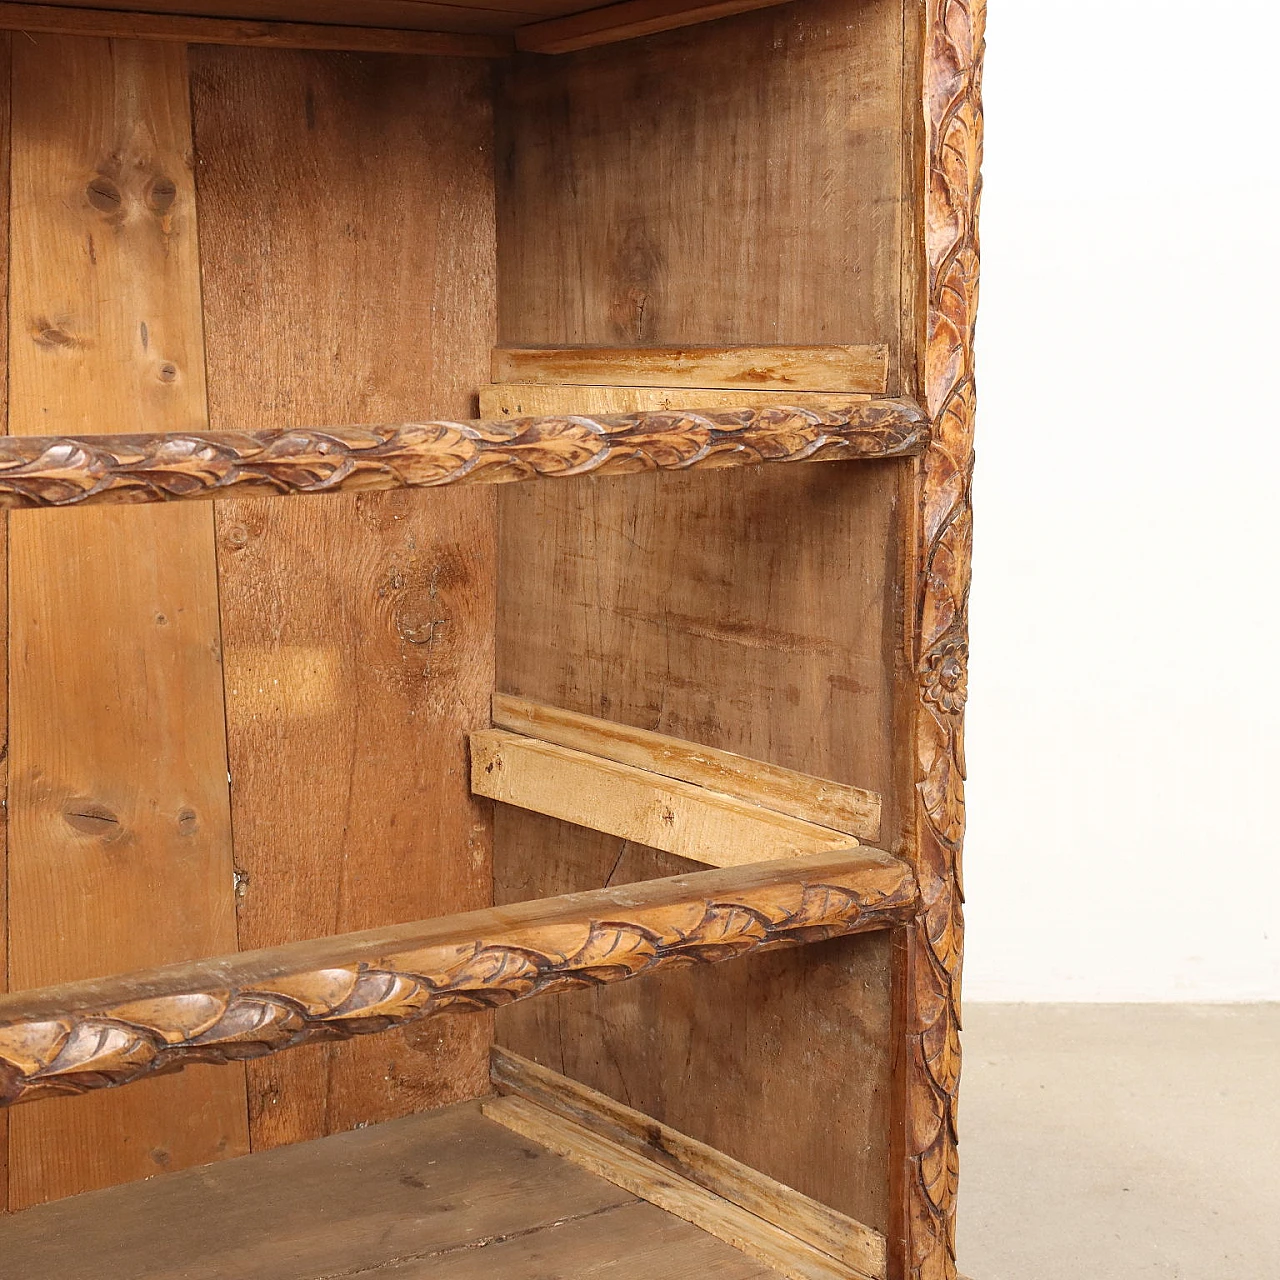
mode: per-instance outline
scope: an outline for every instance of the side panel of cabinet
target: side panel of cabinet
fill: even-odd
[[[500,330],[503,343],[635,346],[734,343],[888,343],[894,391],[915,348],[903,334],[905,201],[911,157],[904,143],[904,10],[900,0],[815,0],[562,58],[517,62],[499,99]],[[882,846],[903,846],[909,762],[897,739],[906,697],[903,598],[907,463],[589,481],[568,492],[546,486],[502,493],[498,679],[503,690],[878,790],[886,799]],[[694,982],[681,974],[616,990],[571,995],[499,1016],[498,1042],[575,1077],[880,1229],[889,1229],[890,1116],[894,1065],[893,960],[887,935],[727,966]],[[665,855],[508,810],[498,819],[497,892],[501,901],[667,874],[680,865]]]

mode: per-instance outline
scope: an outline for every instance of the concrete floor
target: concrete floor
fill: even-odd
[[[975,1280],[1122,1280],[1176,1276],[1190,1280],[1280,1280],[1280,1005],[1209,1006],[969,1005],[965,1012],[965,1062],[960,1111],[962,1168],[958,1254],[961,1269]]]

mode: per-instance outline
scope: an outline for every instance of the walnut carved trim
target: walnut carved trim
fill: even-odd
[[[927,0],[924,54],[924,99],[926,134],[925,230],[927,273],[927,328],[922,375],[932,439],[921,463],[919,543],[922,555],[916,604],[917,677],[915,842],[922,903],[909,950],[907,1098],[907,1275],[914,1280],[955,1280],[954,1222],[958,1176],[956,1109],[960,1061],[960,982],[963,936],[961,856],[965,820],[963,722],[966,681],[974,406],[973,337],[979,266],[978,221],[982,140],[981,78],[986,0]]]
[[[817,941],[908,922],[918,908],[915,881],[907,864],[883,852],[862,847],[573,895],[127,975],[0,997],[0,1102],[7,1103],[124,1084],[195,1063],[220,1063],[261,1056],[305,1043],[352,1038],[439,1014],[492,1009],[531,996],[628,979],[674,965],[709,964],[764,949]]]
[[[637,413],[598,417],[572,416],[246,433],[210,433],[0,438],[0,508],[50,507],[95,503],[132,503],[264,494],[300,494],[575,476],[749,465],[761,463],[896,457],[920,452],[928,441],[924,413],[910,401],[882,400],[854,403],[829,412],[783,407]]]

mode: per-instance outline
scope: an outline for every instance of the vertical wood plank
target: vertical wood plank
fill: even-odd
[[[8,833],[8,632],[7,583],[8,571],[8,513],[0,521],[0,732],[3,736],[0,752],[0,992],[8,990],[8,876],[7,855]],[[0,32],[0,298],[8,297],[9,246],[8,242],[9,208],[11,34]],[[0,312],[0,429],[8,434],[8,315]],[[0,1214],[8,1206],[9,1142],[8,1117],[0,1113]]]
[[[54,520],[27,512],[11,521],[11,720],[10,981],[28,987],[235,949],[235,932],[212,511],[191,507],[64,511]],[[205,422],[206,408],[186,58],[181,46],[42,36],[14,40],[10,325],[10,428],[15,434],[186,429]],[[247,1138],[243,1072],[207,1069],[150,1082],[139,1088],[30,1108],[11,1117],[11,1208],[243,1152]]]
[[[465,733],[486,724],[493,683],[495,496],[475,491],[378,494],[218,504],[241,942],[254,947],[487,905],[492,894],[488,814],[469,797]],[[486,375],[495,326],[491,113],[488,70],[476,62],[209,48],[191,52],[213,427],[277,427],[469,414]],[[251,1127],[255,1149],[305,1139],[487,1092],[488,1019],[457,1019],[344,1045],[301,1050],[250,1066]]]

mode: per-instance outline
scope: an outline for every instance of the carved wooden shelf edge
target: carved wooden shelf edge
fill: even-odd
[[[806,943],[907,923],[917,910],[916,885],[908,864],[880,850],[860,848],[646,882],[214,959],[0,997],[0,1104],[120,1085],[196,1063],[220,1063],[257,1057],[306,1043],[346,1039],[442,1014],[492,1009],[532,996],[628,979],[671,966],[719,962],[759,950]]]
[[[302,494],[485,482],[496,483],[596,473],[605,475],[784,462],[901,457],[922,452],[929,438],[923,410],[908,400],[871,400],[828,411],[786,407],[647,412],[594,417],[580,415],[284,431],[0,438],[0,508],[66,507],[91,503],[134,503],[271,494]]]
[[[970,575],[974,397],[973,340],[978,278],[982,139],[981,86],[986,0],[927,0],[924,53],[924,97],[926,141],[925,234],[928,309],[922,375],[932,440],[922,459],[918,533],[923,561],[916,592],[917,665],[915,855],[923,902],[909,942],[906,1083],[906,1274],[910,1280],[955,1280],[955,1217],[958,1176],[956,1111],[960,1066],[960,978],[963,944],[961,853],[965,825],[963,715],[967,686],[967,615]]]

